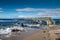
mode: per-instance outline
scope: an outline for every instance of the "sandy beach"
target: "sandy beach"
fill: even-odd
[[[58,32],[60,30],[60,27],[54,27],[53,29],[51,29],[49,31],[48,30],[44,30],[39,28],[39,29],[38,28],[24,28],[25,31],[24,32],[19,32],[17,33],[17,32],[12,32],[12,34],[10,36],[3,36],[3,35],[0,35],[0,38],[1,40],[53,40],[54,39],[55,40],[56,37],[58,37],[55,35],[55,32],[57,32],[58,35],[60,32]],[[51,36],[52,34],[54,37]],[[56,30],[58,30],[56,31]],[[55,30],[55,31],[54,30]],[[49,33],[50,32],[50,33]],[[50,35],[50,36],[49,35]],[[51,38],[50,37],[51,37]]]
[[[17,33],[12,33],[10,37],[6,37],[5,35],[5,37],[1,35],[0,34],[0,39],[3,40],[24,40],[28,37],[40,31],[40,29],[34,28],[25,28],[25,32]]]
[[[48,36],[47,33],[43,33],[43,30],[42,30],[38,32],[25,38],[24,40],[48,40]]]

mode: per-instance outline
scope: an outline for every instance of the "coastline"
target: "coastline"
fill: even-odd
[[[27,29],[27,31],[19,33],[11,33],[13,34],[9,37],[1,37],[0,35],[0,39],[5,40],[24,40],[24,38],[25,38],[38,32],[39,30],[40,32],[40,29],[30,28],[25,28],[26,31]]]

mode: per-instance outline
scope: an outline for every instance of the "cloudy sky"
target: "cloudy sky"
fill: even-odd
[[[0,18],[15,18],[28,17],[48,17],[46,16],[50,17],[55,18],[60,18],[60,0],[0,0]]]

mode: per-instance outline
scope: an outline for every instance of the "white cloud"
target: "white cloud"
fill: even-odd
[[[25,18],[27,16],[21,15],[19,15],[18,18]]]
[[[46,9],[34,8],[23,8],[21,9],[17,9],[15,10],[19,12],[20,11],[37,11],[42,10],[46,10]]]
[[[16,9],[16,11],[33,11],[35,9],[31,8],[25,8],[21,9]]]
[[[25,16],[27,15],[19,15],[18,18],[30,18],[35,17],[31,15]]]
[[[43,16],[41,17],[45,16],[56,17],[60,17],[60,9],[48,9],[43,12],[40,12],[36,14],[39,16]]]
[[[38,13],[33,14],[37,17],[37,16],[42,17],[48,17],[46,16],[53,17],[60,17],[60,8],[50,8],[52,9],[44,8],[25,8],[21,9],[16,9],[17,12],[24,12],[22,11],[31,12],[33,11]],[[33,15],[29,16],[32,17],[33,17]]]

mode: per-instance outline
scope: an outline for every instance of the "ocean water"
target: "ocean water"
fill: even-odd
[[[0,19],[0,27],[6,26],[7,27],[15,24],[17,23],[21,24],[19,23],[28,24],[30,23],[28,22],[32,20],[27,21],[22,19]],[[56,25],[60,25],[60,19],[52,19],[55,21]],[[47,23],[43,21],[42,23],[43,25]]]
[[[56,25],[60,25],[60,19],[54,19]]]
[[[29,25],[30,27],[31,25],[36,26],[36,25],[33,25],[33,24],[29,24],[29,21],[31,21],[30,19],[29,21],[23,20],[22,19],[0,19],[0,33],[3,33],[4,34],[6,33],[3,29],[6,29],[7,27],[11,27],[11,25],[18,23],[20,24],[21,23]],[[56,25],[60,25],[60,19],[54,19],[56,23]],[[24,29],[26,32],[28,32],[28,30],[33,30],[36,31],[37,29],[34,28],[34,29],[29,29],[29,28],[28,29]],[[42,24],[45,25],[46,23],[45,21],[42,21]],[[44,29],[44,30],[47,29],[47,27],[44,27],[44,26],[41,28]],[[30,31],[33,32],[33,31]],[[37,25],[38,26],[38,25]],[[1,30],[2,29],[2,30]],[[39,29],[40,30],[40,29]]]

